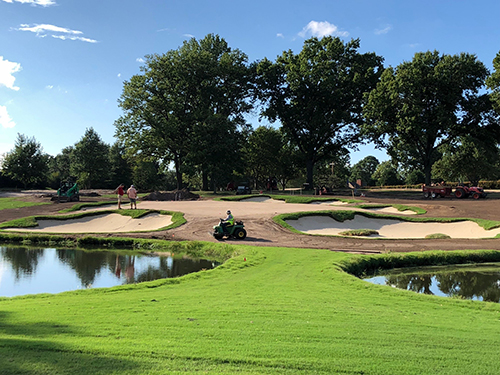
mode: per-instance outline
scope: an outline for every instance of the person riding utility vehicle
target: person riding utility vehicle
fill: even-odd
[[[227,216],[226,218],[222,220],[221,225],[223,230],[225,234],[228,234],[227,226],[233,226],[234,224],[234,218],[230,210],[227,210]]]

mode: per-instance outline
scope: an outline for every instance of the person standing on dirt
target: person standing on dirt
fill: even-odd
[[[132,209],[137,209],[137,202],[136,204],[137,196],[137,191],[134,186],[135,185],[131,185],[129,189],[127,191],[127,195],[130,201],[131,210]]]
[[[226,215],[227,213],[227,217],[226,218],[222,220],[221,225],[224,233],[227,234],[228,234],[227,226],[233,226],[234,224],[234,218],[230,210],[227,210]]]
[[[120,184],[117,188],[116,190],[115,188],[115,193],[117,193],[118,203],[118,209],[121,209],[121,205],[123,194],[124,196],[124,184]]]

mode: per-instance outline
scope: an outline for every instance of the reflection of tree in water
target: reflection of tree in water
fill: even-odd
[[[432,275],[428,274],[420,274],[416,275],[406,274],[402,274],[398,275],[390,275],[386,276],[386,285],[392,285],[400,289],[405,289],[420,293],[429,294],[433,294],[430,289],[432,282]]]
[[[215,266],[210,260],[175,259],[170,257],[166,258],[160,258],[160,267],[150,266],[145,270],[136,275],[135,282],[151,281],[163,278],[169,278],[176,277],[199,271],[203,269],[211,269]]]
[[[5,247],[0,247],[0,253],[3,259],[11,264],[12,268],[15,273],[15,279],[18,280],[23,276],[28,275],[32,275],[36,270],[39,260],[39,258],[43,256],[44,250],[42,249],[11,248]]]
[[[451,273],[437,274],[436,279],[440,290],[444,293],[451,296],[459,296],[463,298],[470,299],[482,297],[483,301],[500,302],[500,273],[494,273],[474,271],[458,271]]]
[[[114,263],[113,253],[104,252],[88,252],[80,250],[57,250],[57,255],[61,262],[70,266],[76,273],[82,284],[85,288],[92,286],[96,277],[101,271],[102,268]]]

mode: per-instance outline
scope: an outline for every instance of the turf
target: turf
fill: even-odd
[[[44,202],[27,202],[14,197],[7,197],[3,198],[0,198],[0,210],[7,209],[12,209],[26,207],[42,205],[48,204],[50,203]]]
[[[367,283],[341,270],[341,266],[357,256],[321,250],[246,247],[240,246],[236,251],[241,254],[216,269],[178,278],[120,287],[5,299],[0,299],[0,368],[2,374],[160,374],[201,372],[207,374],[233,373],[251,374],[497,374],[500,349],[498,344],[500,311],[499,304],[467,301],[422,295]]]

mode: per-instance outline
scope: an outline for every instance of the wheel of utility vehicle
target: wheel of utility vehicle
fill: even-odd
[[[435,192],[432,192],[431,194],[431,198],[434,199],[438,196]]]
[[[455,193],[455,197],[459,199],[463,198],[464,196],[464,190],[462,189],[456,189]]]
[[[482,196],[480,194],[476,192],[476,193],[473,194],[473,198],[477,200],[478,199]]]
[[[234,235],[236,239],[241,240],[245,239],[247,234],[245,230],[246,229],[238,229]]]
[[[427,191],[423,193],[424,198],[428,199],[430,196],[429,191],[428,193]]]
[[[223,238],[223,235],[219,233],[214,233],[213,235],[215,239],[220,240]]]

